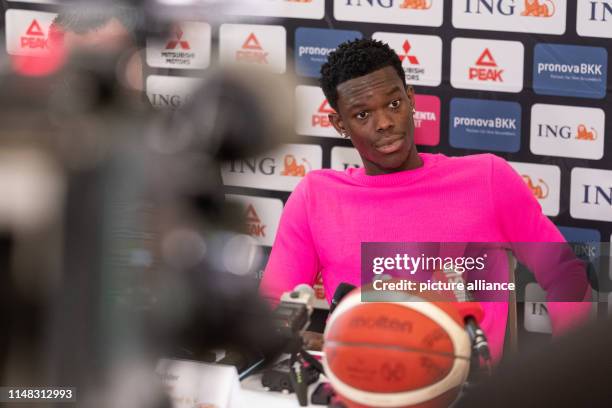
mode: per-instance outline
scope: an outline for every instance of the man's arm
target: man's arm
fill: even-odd
[[[304,283],[310,285],[314,283],[318,271],[320,267],[310,228],[307,208],[308,200],[308,178],[304,178],[298,185],[290,196],[283,210],[276,236],[260,287],[260,293],[274,305],[278,302],[282,293],[293,289],[296,285]]]
[[[554,333],[558,333],[576,324],[587,320],[591,304],[587,302],[581,303],[575,301],[590,298],[590,292],[584,263],[576,257],[562,235],[553,223],[543,214],[539,203],[520,176],[506,161],[496,156],[492,156],[491,189],[494,210],[502,232],[519,261],[527,266],[534,274],[539,284],[547,293],[548,307]],[[575,302],[559,302],[563,300],[571,300]]]

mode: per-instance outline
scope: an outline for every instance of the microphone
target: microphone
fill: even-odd
[[[356,286],[343,282],[339,284],[334,293],[330,306],[329,314],[331,315],[337,306],[344,297],[351,291],[356,288]]]

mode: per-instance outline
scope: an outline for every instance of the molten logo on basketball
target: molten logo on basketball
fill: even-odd
[[[390,318],[386,316],[382,316],[373,317],[356,315],[351,320],[349,324],[352,327],[368,328],[371,329],[373,328],[401,332],[412,332],[413,328],[412,322],[408,321],[404,321],[394,318]]]

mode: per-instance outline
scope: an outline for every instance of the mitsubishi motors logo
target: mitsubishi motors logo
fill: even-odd
[[[258,39],[255,34],[251,32],[245,41],[242,46],[242,50],[236,51],[236,60],[240,62],[244,62],[260,64],[268,64],[267,57],[268,53],[264,51]]]
[[[320,127],[327,128],[332,126],[331,122],[328,115],[336,113],[331,107],[325,98],[320,105],[316,113],[312,115],[311,125],[314,127]]]
[[[419,65],[419,62],[416,56],[412,55],[408,55],[411,48],[410,42],[407,40],[405,40],[402,46],[402,48],[404,52],[404,54],[398,54],[399,58],[403,64],[404,60],[408,61],[410,64],[415,65]]]
[[[22,48],[32,49],[36,49],[38,48],[42,49],[47,48],[47,39],[39,23],[36,19],[33,19],[26,31],[26,35],[21,37],[20,43]]]
[[[179,28],[181,27],[176,27],[173,33],[176,37],[176,39],[172,39],[168,42],[166,46],[166,50],[174,50],[178,45],[182,49],[186,50],[190,50],[190,46],[188,41],[182,39],[184,32]]]
[[[502,73],[503,73],[503,69],[497,69],[498,66],[493,57],[488,47],[485,49],[477,60],[474,67],[470,67],[469,72],[469,79],[471,80],[501,82],[503,82]]]

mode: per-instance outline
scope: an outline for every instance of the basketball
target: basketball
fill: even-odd
[[[468,374],[471,350],[471,345],[461,317],[452,304],[427,300],[426,295],[406,295],[410,301],[394,302],[361,302],[361,289],[356,289],[344,298],[328,321],[325,332],[324,355],[323,366],[332,386],[344,403],[350,408],[379,407],[408,407],[429,408],[448,407],[456,398]]]

